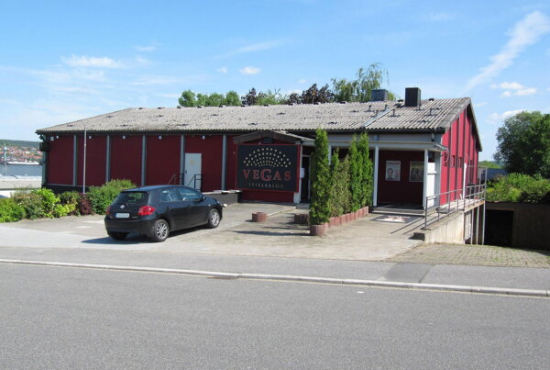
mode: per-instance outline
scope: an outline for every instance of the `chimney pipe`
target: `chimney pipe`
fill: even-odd
[[[405,95],[405,106],[408,107],[419,107],[421,103],[421,92],[420,88],[416,87],[412,87],[410,88],[406,88]]]

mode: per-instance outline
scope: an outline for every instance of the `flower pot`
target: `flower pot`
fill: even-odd
[[[252,214],[252,222],[266,222],[267,218],[267,214],[263,212],[255,212],[253,213]]]
[[[309,222],[309,214],[294,214],[294,223],[299,224],[308,224]]]
[[[327,226],[327,224],[323,224],[319,225],[310,225],[310,235],[313,236],[322,236],[325,234]]]

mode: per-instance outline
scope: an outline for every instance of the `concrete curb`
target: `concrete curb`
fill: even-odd
[[[304,276],[264,274],[240,273],[231,273],[197,270],[175,269],[163,268],[109,265],[54,262],[0,259],[0,263],[10,264],[31,265],[80,268],[121,271],[145,272],[175,274],[190,275],[224,279],[268,280],[275,281],[281,281],[304,282],[326,284],[349,285],[417,290],[439,291],[502,295],[530,297],[541,297],[546,298],[550,297],[550,291],[546,290],[537,290],[470,286],[410,283],[370,280],[328,278]]]

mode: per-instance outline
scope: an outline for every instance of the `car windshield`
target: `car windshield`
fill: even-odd
[[[119,194],[115,200],[114,204],[125,204],[129,205],[132,204],[139,205],[143,205],[147,203],[148,197],[148,193],[146,192],[139,192],[133,191],[131,192],[123,192]]]

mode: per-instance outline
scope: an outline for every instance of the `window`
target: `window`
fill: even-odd
[[[173,202],[181,200],[180,196],[179,195],[175,190],[176,189],[165,189],[161,191],[160,201],[163,202]]]
[[[193,189],[183,187],[181,188],[177,188],[178,191],[184,201],[191,201],[198,200],[201,198],[201,194]]]

